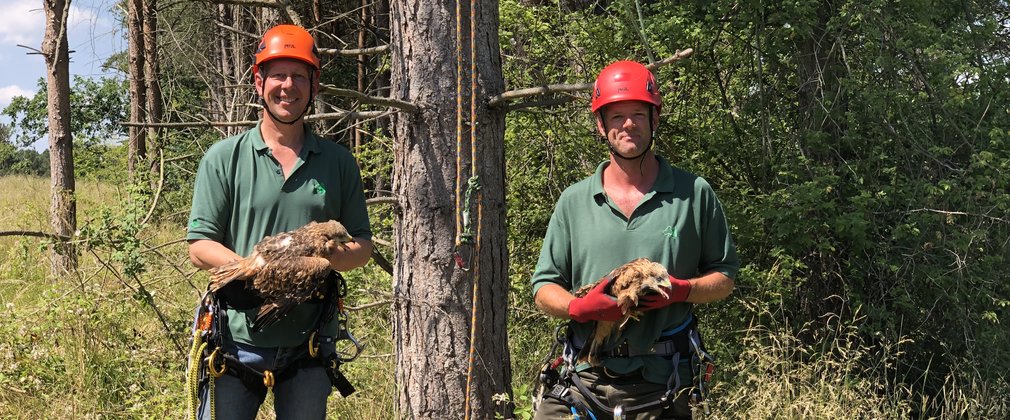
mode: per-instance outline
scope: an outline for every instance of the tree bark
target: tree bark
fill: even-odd
[[[159,70],[157,36],[157,0],[142,0],[143,56],[143,65],[145,98],[147,117],[146,122],[156,124],[162,122],[162,99],[160,83],[158,76]],[[160,129],[152,126],[147,129],[146,145],[149,146],[150,156],[148,163],[150,174],[157,174],[161,171],[159,153],[163,146],[160,140]],[[149,177],[153,185],[157,183],[155,176]]]
[[[494,405],[492,394],[511,394],[511,372],[506,325],[508,285],[504,218],[504,113],[487,107],[485,98],[504,91],[498,43],[498,1],[478,0],[476,20],[478,83],[476,170],[481,180],[481,218],[475,206],[471,208],[473,223],[480,222],[479,252],[471,272],[462,272],[453,262],[455,222],[456,150],[456,63],[454,37],[455,31],[455,0],[402,0],[390,2],[390,20],[392,53],[391,97],[418,104],[420,110],[413,114],[398,113],[392,118],[395,142],[393,188],[400,200],[394,229],[398,238],[394,282],[394,340],[396,348],[399,418],[424,419],[463,419],[465,414],[471,309],[473,280],[477,278],[476,361],[473,371],[469,413],[471,418],[492,419],[496,413],[511,419],[512,407]],[[461,171],[464,185],[470,173],[469,132],[465,132]],[[469,51],[469,36],[461,44]]]
[[[130,121],[140,122],[146,120],[143,107],[147,100],[146,95],[144,72],[144,43],[143,20],[142,16],[143,6],[143,0],[127,0],[128,63],[130,98]],[[146,155],[145,131],[135,127],[129,127],[128,132],[129,139],[128,148],[128,170],[129,178],[133,180],[139,162],[144,162]]]
[[[72,134],[70,124],[70,99],[69,55],[67,33],[67,20],[70,4],[70,0],[44,0],[46,27],[42,48],[47,68],[47,86],[49,141],[51,180],[51,189],[50,222],[54,235],[71,238],[76,229],[75,180],[74,175]],[[51,254],[51,274],[58,279],[77,268],[76,251],[69,241],[55,241]]]

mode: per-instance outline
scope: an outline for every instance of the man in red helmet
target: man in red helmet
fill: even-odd
[[[710,185],[703,178],[674,167],[651,150],[662,106],[657,80],[645,66],[631,61],[618,61],[601,70],[594,86],[591,108],[610,155],[591,176],[565,189],[555,207],[532,279],[536,305],[548,315],[570,320],[565,338],[564,363],[560,372],[548,363],[540,375],[546,386],[536,412],[536,419],[575,418],[690,418],[689,401],[701,402],[705,395],[704,369],[713,361],[703,350],[692,311],[692,304],[714,302],[730,295],[739,264],[722,207]],[[585,343],[596,321],[616,321],[623,316],[622,310],[608,293],[605,281],[582,297],[574,297],[573,291],[602,278],[615,268],[637,258],[647,258],[666,266],[672,286],[662,295],[645,297],[638,307],[645,315],[628,323],[619,335],[605,342],[591,359],[597,364],[579,363],[589,350]]]
[[[258,47],[253,68],[255,89],[264,107],[260,122],[253,129],[213,144],[201,161],[196,179],[187,237],[191,262],[202,269],[210,269],[248,256],[263,237],[299,228],[313,221],[338,220],[356,240],[336,248],[329,258],[333,271],[344,271],[364,266],[372,251],[371,234],[359,169],[350,151],[313,133],[303,120],[319,87],[320,60],[312,37],[305,29],[291,25],[278,25],[267,31]],[[218,354],[211,358],[211,373],[201,390],[200,418],[210,418],[212,405],[217,419],[254,419],[268,389],[272,389],[277,418],[302,419],[324,419],[331,381],[343,392],[333,374],[343,379],[330,360],[322,358],[333,355],[334,337],[342,332],[330,297],[299,305],[279,321],[258,331],[251,327],[262,299],[236,281],[203,302],[214,315],[209,344]],[[343,282],[337,274],[332,275],[334,282]]]

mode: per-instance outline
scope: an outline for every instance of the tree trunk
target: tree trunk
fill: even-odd
[[[70,4],[70,0],[44,0],[46,27],[42,48],[47,68],[47,86],[49,141],[51,180],[51,192],[50,221],[53,232],[57,235],[70,238],[76,230],[75,182],[74,175],[72,134],[71,130],[69,94],[70,90],[69,63],[69,56],[67,34],[67,16]],[[58,279],[77,268],[76,251],[69,241],[56,242],[51,252],[51,274]]]
[[[143,0],[127,0],[128,62],[130,98],[130,120],[134,122],[143,122],[147,120],[142,106],[146,103],[144,71],[144,49],[143,20],[141,15],[143,10]],[[146,154],[145,131],[140,127],[131,126],[128,130],[129,141],[128,146],[128,173],[131,180],[135,177],[138,162],[144,162]]]
[[[453,262],[455,222],[456,150],[456,63],[454,38],[455,0],[402,0],[391,2],[390,20],[392,53],[391,96],[421,106],[416,115],[398,114],[393,118],[395,145],[393,188],[400,200],[395,224],[397,255],[394,278],[394,340],[396,347],[399,418],[424,419],[463,419],[465,414],[473,280],[477,277],[476,360],[473,370],[469,416],[480,419],[494,419],[496,411],[505,418],[512,418],[511,406],[496,406],[491,397],[495,394],[511,395],[511,372],[506,325],[508,286],[504,217],[504,114],[486,107],[485,98],[504,91],[498,43],[498,1],[479,0],[476,23],[478,81],[477,166],[482,188],[480,196],[482,217],[478,219],[476,205],[472,209],[473,224],[480,220],[479,254],[472,271],[463,273]],[[464,135],[462,182],[469,178],[469,132]],[[469,51],[469,36],[461,44]]]
[[[162,121],[162,98],[160,84],[158,77],[159,68],[157,38],[157,0],[143,0],[142,16],[143,36],[143,64],[146,111],[147,115],[146,122],[156,124]],[[149,148],[150,152],[149,168],[152,175],[151,179],[152,185],[157,182],[157,174],[161,171],[159,155],[162,147],[160,139],[160,129],[153,127],[149,127],[146,134],[147,138],[146,144]]]

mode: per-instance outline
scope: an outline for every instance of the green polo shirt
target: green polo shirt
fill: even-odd
[[[720,272],[734,279],[739,267],[739,262],[722,207],[710,185],[701,177],[673,167],[663,158],[658,157],[659,172],[652,190],[647,192],[630,217],[626,218],[603,190],[602,173],[609,162],[601,163],[593,175],[567,188],[560,197],[550,221],[532,281],[534,296],[543,284],[554,283],[572,291],[597,281],[615,268],[636,258],[648,258],[664,265],[672,276],[684,279],[694,278],[706,273]],[[664,308],[646,312],[640,320],[630,322],[621,336],[613,339],[603,345],[602,350],[610,350],[627,339],[632,349],[648,349],[660,336],[661,332],[679,326],[691,314],[692,304],[676,303]],[[604,359],[605,366],[613,372],[627,373],[643,367],[643,378],[656,383],[665,383],[673,371],[669,360],[656,356]],[[594,323],[572,323],[573,331],[578,337],[587,337]],[[682,380],[687,380],[687,370],[682,368]]]
[[[306,126],[306,139],[291,175],[286,180],[279,163],[272,155],[257,127],[219,142],[208,149],[200,164],[196,179],[188,228],[187,240],[209,239],[220,243],[242,256],[248,256],[263,237],[298,228],[312,221],[339,220],[353,237],[371,239],[371,232],[359,169],[351,153],[335,143],[318,137]],[[250,331],[257,310],[228,310],[229,330],[234,341],[261,347],[285,347],[303,344],[315,326],[321,307],[316,304],[302,304],[275,324],[257,333]],[[333,321],[323,328],[327,335],[334,334],[338,326]]]

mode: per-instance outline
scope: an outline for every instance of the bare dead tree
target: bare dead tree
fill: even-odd
[[[44,0],[46,28],[41,50],[45,60],[47,69],[47,85],[49,141],[51,180],[51,188],[50,223],[54,234],[63,237],[70,237],[76,229],[75,181],[73,159],[73,141],[71,129],[69,93],[70,95],[69,54],[67,32],[67,20],[70,7],[70,0]],[[51,255],[51,272],[55,279],[77,268],[76,248],[68,241],[58,241],[53,245]]]

